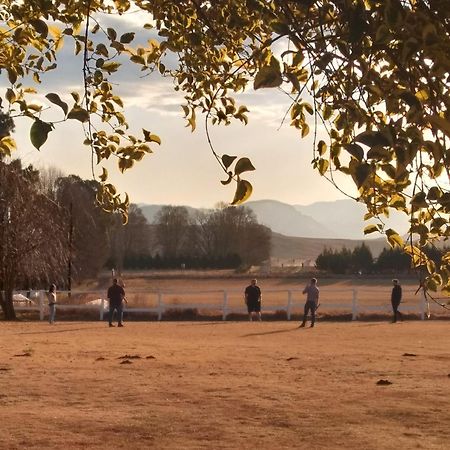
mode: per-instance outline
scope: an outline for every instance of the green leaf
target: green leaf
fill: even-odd
[[[326,143],[322,140],[320,140],[318,144],[317,148],[319,155],[319,156],[323,156],[325,153],[327,149],[327,147]]]
[[[361,161],[364,157],[364,151],[362,147],[357,144],[353,143],[354,144],[348,144],[344,145],[344,147],[353,157],[359,161]]]
[[[379,226],[374,224],[373,224],[366,226],[364,229],[364,235],[371,234],[371,233],[380,231],[379,228]]]
[[[133,32],[129,32],[124,34],[120,36],[120,42],[124,44],[127,44],[133,41],[135,36],[135,33]]]
[[[106,181],[108,177],[108,173],[106,169],[104,168],[102,168],[102,174],[99,178],[101,182],[105,182]]]
[[[255,170],[255,169],[248,157],[243,157],[245,158],[240,158],[237,162],[235,166],[235,175],[238,175],[242,173],[247,171],[251,171]]]
[[[386,232],[387,239],[391,247],[397,247],[397,246],[402,248],[404,246],[404,242],[400,235],[394,230],[389,228]]]
[[[328,169],[329,165],[329,161],[326,159],[320,158],[318,162],[318,167],[319,173],[323,176],[326,172]]]
[[[50,132],[54,128],[52,124],[44,122],[38,119],[36,119],[31,127],[30,132],[30,138],[31,142],[36,149],[40,150],[41,147],[46,141]]]
[[[442,131],[448,136],[450,137],[450,121],[436,114],[437,115],[429,116],[428,115],[428,119],[430,123],[434,126],[438,128]]]
[[[276,59],[272,56],[271,65],[262,67],[261,68],[256,75],[254,82],[254,89],[277,87],[281,85],[283,81],[279,63]],[[276,60],[276,64],[272,62]]]
[[[355,140],[364,144],[370,147],[379,146],[387,146],[392,144],[386,135],[379,131],[365,131],[356,136]]]
[[[360,164],[356,167],[354,177],[354,179],[358,188],[362,187],[362,186],[370,175],[371,171],[370,165],[363,163],[365,164]]]
[[[72,110],[68,113],[67,118],[70,119],[74,119],[79,121],[83,123],[89,121],[90,116],[88,112],[84,109],[78,106],[74,106]]]
[[[147,142],[155,142],[160,145],[161,145],[161,141],[160,137],[148,131],[149,130],[142,129],[144,136],[144,140]]]
[[[425,192],[417,192],[413,197],[410,204],[418,208],[426,208],[428,205],[426,200],[426,196]]]
[[[244,180],[240,180],[237,184],[235,195],[233,200],[232,205],[236,205],[240,204],[244,202],[251,196],[252,190],[252,186],[248,181]]]
[[[428,273],[430,274],[434,274],[436,270],[436,266],[433,260],[428,260],[426,265]]]
[[[235,156],[231,156],[224,154],[221,159],[222,163],[227,170],[234,161],[237,157]]]
[[[107,28],[107,34],[109,38],[113,41],[117,38],[117,32],[112,28]]]
[[[52,103],[58,106],[63,110],[65,116],[68,112],[68,104],[60,99],[59,95],[55,93],[50,93],[45,96],[51,103]]]
[[[48,27],[46,23],[42,20],[38,19],[37,20],[33,20],[29,21],[30,25],[44,38],[46,38],[48,34]]]

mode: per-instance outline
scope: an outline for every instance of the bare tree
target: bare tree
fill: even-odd
[[[22,169],[20,161],[16,160],[8,164],[0,161],[0,290],[4,292],[0,299],[0,305],[7,320],[16,319],[12,298],[13,290],[21,284],[32,282],[36,283],[61,282],[63,270],[67,261],[67,250],[64,244],[66,232],[62,218],[61,209],[56,203],[38,191],[37,186],[39,178],[38,171],[30,167]]]
[[[154,222],[156,226],[156,236],[163,255],[167,258],[174,258],[182,254],[186,245],[190,220],[187,208],[180,206],[163,206],[157,215]]]

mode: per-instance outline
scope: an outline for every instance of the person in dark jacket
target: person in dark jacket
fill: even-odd
[[[393,312],[393,318],[392,322],[394,323],[397,322],[397,315],[402,321],[402,315],[398,310],[402,297],[402,289],[399,283],[398,279],[393,279],[392,282],[393,282],[393,286],[391,296],[391,301]]]
[[[261,320],[261,291],[257,283],[257,279],[252,279],[250,284],[245,290],[245,303],[246,303],[249,316],[249,320],[252,321],[254,313],[256,314],[260,322]]]
[[[118,320],[118,326],[121,327],[123,326],[122,321],[122,303],[125,299],[125,292],[122,286],[118,285],[118,280],[114,277],[113,283],[108,289],[107,293],[107,297],[109,301],[109,326],[112,327],[114,326],[112,322],[113,318],[114,311],[117,310]]]

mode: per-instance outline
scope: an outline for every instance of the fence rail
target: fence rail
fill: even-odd
[[[151,313],[156,315],[158,320],[162,320],[164,314],[171,310],[184,310],[193,309],[209,311],[221,311],[222,320],[226,320],[230,314],[241,314],[247,312],[242,300],[242,291],[234,289],[221,290],[184,291],[176,290],[127,290],[127,297],[135,295],[150,295],[156,298],[156,304],[152,306],[130,306],[124,305],[124,310],[127,314],[144,313]],[[389,298],[389,291],[385,292],[383,304],[365,304],[362,297],[380,296],[380,291],[353,288],[337,290],[321,288],[321,294],[320,311],[327,310],[339,310],[351,314],[352,320],[357,320],[361,314],[379,312],[388,314],[391,310],[390,303],[385,301]],[[275,312],[282,311],[286,313],[287,320],[290,320],[295,311],[303,312],[304,298],[299,301],[296,297],[302,294],[302,289],[269,289],[263,291],[263,312]],[[57,310],[69,310],[98,311],[99,320],[103,320],[105,315],[108,311],[108,302],[104,297],[104,291],[73,291],[69,292],[59,291],[58,300],[65,297],[74,299],[76,296],[95,297],[93,301],[83,304],[74,304],[62,302],[57,303]],[[15,304],[15,310],[25,312],[38,312],[40,320],[44,320],[47,309],[46,291],[39,291],[29,292],[19,291],[15,294],[22,294]],[[421,294],[413,297],[408,297],[408,302],[401,303],[399,310],[402,312],[417,313],[423,321],[425,317],[426,301],[424,296]],[[198,297],[203,295],[218,296],[219,301],[215,303],[205,303],[188,301],[183,303],[165,300],[171,297]],[[350,299],[345,302],[341,301],[335,303],[328,301],[331,296]],[[276,304],[264,301],[265,297],[275,296],[280,301]],[[239,299],[239,304],[232,304],[229,299],[233,296]],[[403,289],[403,298],[415,292]]]

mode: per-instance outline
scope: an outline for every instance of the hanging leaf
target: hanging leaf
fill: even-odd
[[[319,155],[320,156],[321,156],[326,153],[327,147],[326,143],[322,140],[320,140],[317,147]]]
[[[369,176],[371,172],[370,165],[368,164],[361,164],[356,167],[356,168],[354,176],[354,179],[358,188],[360,188],[365,182]]]
[[[364,152],[363,148],[359,145],[354,143],[350,144],[345,144],[344,146],[345,150],[349,153],[356,159],[361,162],[364,157]]]
[[[38,20],[33,20],[29,21],[30,25],[44,38],[46,38],[48,34],[49,30],[48,26],[47,25],[43,20],[37,19]]]
[[[40,148],[46,141],[50,132],[54,128],[52,124],[44,122],[38,119],[36,119],[31,127],[30,132],[30,138],[31,142],[36,149],[40,150]]]
[[[106,181],[108,177],[108,173],[106,169],[104,168],[102,168],[102,174],[99,178],[101,182],[105,182]]]
[[[74,106],[72,110],[68,113],[67,118],[70,119],[74,119],[79,121],[83,123],[89,121],[90,116],[88,112],[84,109],[78,106]]]
[[[133,41],[135,36],[135,33],[133,32],[129,32],[124,34],[120,36],[120,42],[124,44],[127,44]]]
[[[235,172],[235,175],[238,175],[242,173],[247,171],[251,171],[255,170],[255,169],[248,157],[243,157],[245,158],[240,158],[236,164],[234,172]]]
[[[318,167],[319,173],[323,176],[326,172],[328,169],[329,165],[329,161],[326,159],[320,158],[318,162]]]
[[[283,81],[279,63],[275,57],[272,57],[270,66],[265,66],[260,69],[257,74],[254,81],[254,89],[277,87],[281,85]]]
[[[232,205],[236,205],[240,204],[244,202],[251,196],[252,190],[252,186],[248,181],[244,180],[240,180],[237,184],[235,195],[233,200]]]
[[[364,228],[364,235],[371,234],[371,233],[380,231],[379,228],[379,226],[374,224],[370,224]]]
[[[221,159],[223,164],[226,170],[227,170],[234,161],[237,157],[235,156],[231,156],[224,154]]]
[[[397,247],[403,248],[402,247],[404,246],[404,242],[400,235],[394,230],[389,228],[386,232],[387,239],[392,248]]]
[[[46,95],[46,97],[49,101],[58,106],[62,109],[65,115],[67,115],[68,111],[68,104],[61,100],[58,94],[54,93],[50,93]]]
[[[227,172],[228,174],[228,179],[226,180],[221,180],[221,182],[223,185],[227,185],[232,181],[233,177],[233,176],[232,172]]]
[[[356,136],[355,140],[364,144],[370,147],[378,146],[387,146],[392,144],[386,135],[379,131],[365,131]]]

